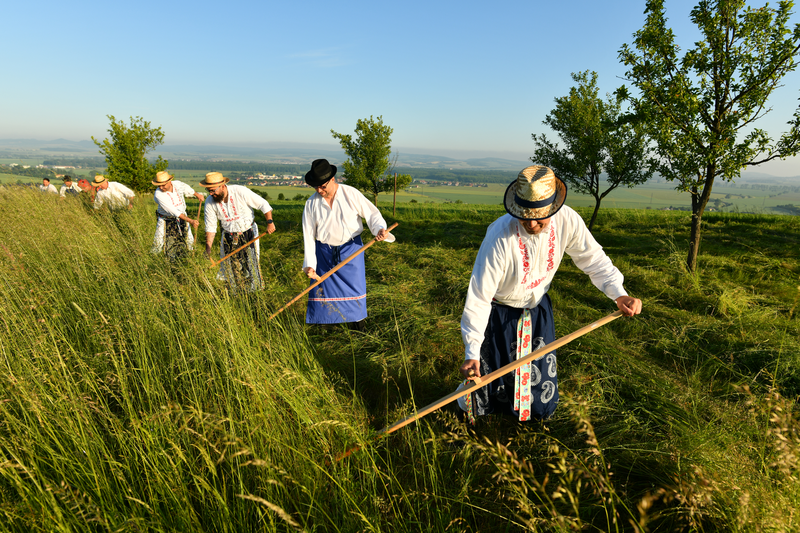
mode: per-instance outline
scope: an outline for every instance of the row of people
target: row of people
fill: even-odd
[[[580,215],[566,205],[567,187],[548,167],[534,165],[525,168],[507,188],[503,202],[507,213],[490,225],[475,260],[462,316],[461,329],[465,350],[465,361],[459,370],[468,378],[488,374],[554,341],[555,328],[551,301],[547,293],[565,253],[626,316],[641,314],[642,301],[627,294],[623,284],[624,278],[591,234]],[[358,190],[336,181],[336,167],[321,159],[314,161],[304,180],[316,191],[306,202],[303,214],[304,257],[303,270],[310,279],[318,278],[360,247],[364,219],[377,240],[394,241],[380,212]],[[557,408],[558,396],[556,351],[552,352],[491,383],[459,401],[461,407],[476,416],[499,412],[510,414],[522,421],[549,418]],[[318,324],[346,322],[360,329],[366,316],[366,286],[363,255],[359,255],[309,295],[306,322]],[[220,214],[236,219],[234,204],[222,208],[234,197],[226,188],[227,179],[213,172],[201,183],[214,197],[206,200],[206,233],[215,231],[217,217],[227,227]],[[268,202],[252,199],[262,206],[269,223],[273,220]],[[240,229],[252,222],[249,215]],[[208,216],[210,205],[215,206],[212,217]],[[207,239],[207,253],[214,235]],[[251,235],[258,234],[254,226]]]
[[[220,265],[219,277],[226,279],[233,287],[246,286],[250,291],[263,287],[259,266],[260,245],[258,240],[259,230],[254,217],[254,210],[262,211],[266,220],[266,232],[270,234],[276,230],[271,207],[268,201],[244,186],[229,184],[229,179],[218,172],[209,172],[200,184],[209,193],[205,199],[186,184],[176,180],[166,170],[158,173],[153,184],[158,187],[154,195],[158,210],[155,250],[165,249],[170,258],[177,254],[169,250],[192,248],[191,227],[197,228],[200,222],[188,217],[184,198],[194,196],[204,203],[206,253],[210,257],[219,222],[221,230],[219,255],[221,259],[246,243],[250,244]],[[303,272],[314,282],[362,246],[363,219],[378,241],[394,242],[395,237],[387,231],[387,225],[379,210],[356,189],[336,180],[337,167],[324,159],[314,161],[304,180],[316,191],[306,202],[303,214],[304,253]],[[366,282],[364,256],[359,255],[328,278],[309,294],[306,321],[310,324],[327,324],[346,323],[354,329],[363,330],[366,316]]]
[[[489,226],[474,263],[461,322],[461,331],[465,349],[465,361],[459,370],[468,378],[485,375],[555,340],[555,328],[551,301],[547,293],[565,253],[577,265],[626,317],[641,314],[642,300],[629,296],[623,286],[624,278],[591,234],[580,216],[566,204],[567,185],[547,167],[534,165],[523,169],[507,189],[502,201],[507,213]],[[304,249],[303,271],[313,282],[362,246],[363,219],[377,240],[395,241],[378,209],[357,190],[336,180],[337,167],[322,159],[314,161],[304,181],[316,191],[305,203],[302,222]],[[276,231],[270,203],[247,188],[228,184],[229,179],[217,172],[208,173],[200,184],[209,193],[206,198],[166,172],[159,172],[154,182],[158,216],[156,240],[160,233],[185,248],[193,243],[191,232],[200,222],[187,216],[184,198],[194,196],[204,203],[207,254],[211,254],[218,221],[221,226],[220,257],[259,235],[252,210],[259,209],[267,219],[267,234]],[[475,415],[506,412],[522,421],[549,418],[558,404],[557,359],[554,351],[459,400],[461,407]],[[362,253],[309,293],[306,322],[312,324],[347,323],[360,330],[367,315],[364,259]],[[251,279],[250,289],[261,287],[258,239],[242,251],[236,267],[224,267],[222,275],[232,282]],[[96,176],[97,189],[111,196],[120,190]]]

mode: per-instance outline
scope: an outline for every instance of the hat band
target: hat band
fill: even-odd
[[[515,194],[515,203],[523,207],[530,209],[535,209],[545,207],[553,204],[557,196],[557,190],[554,194],[549,197],[542,200],[536,201],[531,201],[525,200],[521,198]]]

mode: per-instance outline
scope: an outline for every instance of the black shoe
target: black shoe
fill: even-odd
[[[366,329],[365,324],[365,319],[355,322],[348,322],[347,325],[350,330],[357,331],[363,333],[364,333]]]

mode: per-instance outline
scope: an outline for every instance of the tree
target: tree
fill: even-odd
[[[702,38],[680,58],[672,30],[667,27],[663,0],[648,0],[645,25],[634,36],[633,49],[626,44],[620,49],[620,59],[628,67],[627,76],[640,93],[638,97],[629,97],[635,109],[646,118],[648,132],[655,142],[660,160],[658,171],[669,180],[677,182],[676,189],[691,193],[692,216],[687,267],[690,272],[696,271],[700,242],[702,215],[709,200],[715,180],[734,181],[745,167],[797,155],[800,144],[800,106],[795,112],[787,130],[775,142],[766,131],[753,126],[755,122],[769,112],[768,99],[786,74],[795,69],[800,42],[800,24],[793,31],[787,28],[793,1],[780,1],[776,10],[767,6],[755,9],[746,6],[744,0],[701,0],[689,17],[699,27]]]
[[[137,192],[144,192],[152,190],[152,182],[157,172],[168,168],[168,162],[159,156],[153,165],[145,158],[145,154],[163,143],[164,135],[160,127],[152,129],[149,122],[140,117],[130,117],[130,125],[126,126],[123,121],[117,121],[113,115],[107,115],[110,121],[109,133],[110,139],[105,139],[101,142],[92,137],[101,154],[105,155],[107,166],[107,178],[121,182]]]
[[[532,162],[548,166],[574,190],[595,197],[595,206],[588,227],[591,231],[596,219],[602,199],[622,184],[631,187],[645,182],[652,176],[654,161],[649,157],[650,150],[642,125],[621,115],[621,99],[608,96],[605,102],[598,97],[597,73],[587,71],[571,75],[578,86],[571,88],[568,96],[556,98],[556,107],[548,114],[543,122],[556,132],[565,146],[564,150],[548,140],[545,134],[531,134],[536,146]],[[601,175],[604,171],[607,175],[605,183],[601,183]]]
[[[333,137],[339,141],[348,158],[343,164],[343,177],[348,185],[355,187],[364,193],[373,195],[373,204],[377,205],[379,193],[392,191],[395,185],[394,177],[389,176],[394,164],[390,161],[391,149],[390,143],[393,129],[383,123],[381,115],[375,121],[371,115],[368,119],[361,119],[357,121],[355,141],[350,134],[341,134],[331,130]],[[397,175],[397,189],[403,189],[411,183],[411,175]]]

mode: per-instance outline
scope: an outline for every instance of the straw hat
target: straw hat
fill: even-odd
[[[229,178],[225,177],[219,172],[211,172],[207,173],[205,179],[200,182],[200,185],[206,188],[214,188],[218,186],[229,182]]]
[[[93,182],[92,183],[93,186],[97,186],[108,180],[102,175],[97,174],[94,178]]]
[[[325,159],[318,159],[314,161],[313,160],[311,169],[305,176],[305,180],[308,185],[312,187],[319,187],[323,185],[328,181],[334,177],[337,171],[337,167],[329,164],[329,162]]]
[[[150,182],[157,187],[165,184],[172,180],[174,176],[169,174],[166,170],[157,172],[155,181]]]
[[[567,186],[561,179],[557,178],[551,169],[544,166],[535,165],[524,168],[519,174],[516,180],[509,185],[506,191],[504,199],[504,206],[508,213],[519,219],[528,220],[538,220],[547,218],[555,214],[564,204],[567,192]]]

